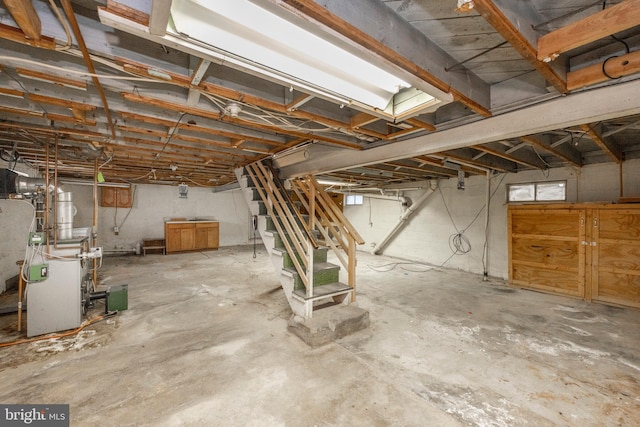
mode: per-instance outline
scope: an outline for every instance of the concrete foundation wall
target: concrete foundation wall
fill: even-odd
[[[122,208],[98,207],[98,244],[105,252],[116,251],[135,251],[136,244],[145,238],[164,238],[164,222],[173,218],[199,218],[220,221],[220,246],[240,245],[249,243],[250,214],[241,190],[213,193],[211,189],[190,187],[187,199],[180,199],[177,186],[151,185],[139,185],[132,186],[133,198],[133,205],[132,209]],[[92,227],[92,187],[68,186],[74,194],[74,204],[79,207],[74,223],[74,227]],[[118,236],[113,231],[115,224],[119,229]]]
[[[139,184],[135,186],[133,209],[98,207],[98,246],[102,246],[105,253],[117,251],[133,252],[138,242],[145,238],[164,238],[164,221],[176,217],[195,217],[220,221],[220,246],[242,245],[250,243],[250,232],[251,216],[242,192],[238,190],[217,193],[213,193],[211,189],[190,187],[187,199],[180,199],[176,186],[150,185]],[[5,281],[18,274],[17,260],[24,259],[30,223],[33,216],[33,209],[29,202],[14,200],[0,200],[0,226],[3,234],[0,240],[0,293],[5,290]],[[91,228],[93,221],[93,186],[70,184],[63,184],[64,190],[72,193],[77,212],[74,218],[74,228]],[[118,236],[113,232],[114,220],[120,230]]]
[[[456,179],[443,180],[439,182],[439,187],[415,213],[400,232],[381,250],[385,255],[412,260],[418,262],[439,265],[480,274],[484,272],[482,257],[485,238],[485,214],[486,176],[475,176],[466,179],[466,190],[458,190]],[[620,170],[618,164],[587,165],[580,169],[568,168],[559,168],[548,171],[531,171],[495,176],[491,178],[491,190],[494,195],[491,200],[488,234],[488,275],[506,279],[508,275],[508,257],[506,184],[516,183],[567,180],[567,202],[617,202],[620,196]],[[345,206],[344,211],[346,215],[366,241],[365,245],[359,246],[358,250],[369,251],[381,241],[398,221],[403,211],[400,202],[365,197],[363,206]],[[623,187],[625,197],[640,196],[640,160],[630,160],[623,163]],[[471,248],[468,253],[454,256],[450,244],[450,237],[463,230]],[[405,195],[415,201],[429,187],[427,182],[424,189],[405,191]],[[451,215],[451,220],[445,206],[445,201]]]

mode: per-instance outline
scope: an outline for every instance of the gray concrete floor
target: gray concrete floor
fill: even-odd
[[[0,403],[69,403],[73,426],[452,426],[640,426],[640,312],[512,288],[497,280],[484,281],[477,275],[405,263],[386,257],[359,254],[357,305],[370,311],[371,328],[313,350],[285,330],[290,313],[265,250],[259,250],[255,260],[250,247],[235,247],[204,253],[105,258],[101,273],[101,286],[129,284],[129,311],[90,326],[74,337],[0,348]],[[15,316],[0,317],[1,341],[15,339]]]

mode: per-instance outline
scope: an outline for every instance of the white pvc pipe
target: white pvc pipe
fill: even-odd
[[[372,251],[372,254],[376,254],[380,252],[385,245],[403,228],[407,221],[420,207],[428,198],[434,191],[433,189],[429,188],[402,214],[399,220],[391,230],[387,234],[382,240],[382,241],[375,246]]]

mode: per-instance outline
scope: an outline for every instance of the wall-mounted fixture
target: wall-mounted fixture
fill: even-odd
[[[229,102],[225,108],[225,111],[229,116],[233,118],[237,118],[242,109],[240,105],[235,102]]]
[[[461,168],[459,171],[458,169],[458,174],[457,189],[460,190],[464,190],[465,188],[465,173]]]
[[[187,198],[188,190],[188,185],[184,183],[181,183],[178,185],[179,197],[182,198],[186,199]]]
[[[401,121],[418,114],[433,111],[440,106],[453,101],[452,94],[440,90],[405,70],[399,68],[331,31],[323,29],[299,13],[293,12],[282,2],[259,0],[174,0],[170,2],[170,16],[164,36],[154,36],[130,20],[104,9],[99,9],[100,20],[104,24],[164,44],[169,43],[176,48],[215,63],[221,64],[281,84],[290,90],[294,89],[326,99],[343,106],[353,106],[381,117]],[[233,111],[226,111],[233,118]]]

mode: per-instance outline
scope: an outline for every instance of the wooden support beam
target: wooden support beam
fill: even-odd
[[[42,95],[31,93],[33,94],[29,94],[29,100],[36,103],[40,103],[60,106],[68,108],[72,110],[91,111],[95,110],[97,108],[95,106],[79,102]]]
[[[473,0],[474,9],[492,26],[500,33],[502,37],[548,81],[557,90],[561,93],[568,93],[565,77],[552,68],[549,64],[539,61],[537,57],[536,46],[532,44],[505,14],[501,8],[497,6],[495,0]],[[510,7],[522,7],[521,3],[528,3],[526,2],[505,2],[504,4]],[[521,24],[519,16],[517,22]]]
[[[446,64],[456,62],[449,55],[404,21],[382,2],[374,2],[363,0],[351,0],[347,2],[340,0],[282,0],[283,3],[316,21],[378,56],[422,80],[442,92],[452,94],[454,98],[475,112],[486,117],[492,116],[489,110],[489,87],[468,69],[465,73],[449,73],[445,72]],[[371,26],[370,22],[386,22],[387,26]],[[415,52],[421,52],[420,59],[416,56]],[[388,29],[386,33],[384,28],[392,29],[393,33]],[[371,28],[376,31],[366,31]]]
[[[450,161],[471,167],[475,167],[482,171],[491,170],[506,173],[511,172],[515,172],[516,170],[512,163],[500,157],[493,157],[487,156],[488,158],[482,160],[478,160],[471,158],[474,151],[470,148],[463,148],[453,151],[446,151],[432,155],[428,155],[427,157],[434,157]]]
[[[457,172],[449,172],[455,169],[447,165],[443,165],[444,155],[443,158],[438,160],[433,159],[436,156],[420,156],[410,159],[421,164],[429,165],[445,171],[443,174],[447,176],[452,177],[457,176]],[[470,165],[460,164],[460,169],[471,175],[484,174],[487,168],[481,168],[476,166]],[[448,160],[452,160],[449,157]]]
[[[17,98],[24,98],[24,92],[18,90],[7,88],[0,88],[0,95],[5,96]]]
[[[37,40],[32,39],[26,36],[26,35],[21,29],[14,27],[2,24],[0,24],[0,37],[9,40],[16,42],[33,46],[53,50],[57,47],[56,46],[55,39],[46,36],[42,36]]]
[[[41,21],[33,5],[31,0],[4,0],[4,3],[13,18],[25,35],[27,37],[38,42],[41,37]]]
[[[151,12],[149,20],[149,32],[154,35],[161,36],[165,35],[170,15],[170,11],[172,0],[152,0]]]
[[[639,50],[620,56],[614,56],[602,63],[592,65],[567,73],[567,89],[571,91],[595,84],[622,77],[640,72],[640,50]]]
[[[136,93],[122,92],[121,94],[123,98],[129,101],[147,105],[155,106],[161,108],[202,117],[218,120],[221,116],[219,112],[209,111],[163,100],[158,98],[154,98],[140,95]]]
[[[27,69],[21,68],[16,68],[17,73],[22,77],[30,78],[38,81],[42,81],[54,84],[65,87],[82,90],[87,90],[87,84],[85,81],[56,76],[49,73],[45,73]]]
[[[110,12],[126,18],[134,22],[143,26],[150,26],[150,16],[145,13],[121,3],[117,2],[113,0],[107,0],[107,4],[106,9]],[[170,11],[166,11],[167,14]],[[166,31],[166,24],[165,29]]]
[[[615,5],[542,36],[538,39],[537,58],[541,61],[547,62],[557,58],[560,54],[630,28],[640,25],[640,0],[625,0]]]
[[[615,162],[620,163],[623,159],[621,150],[619,146],[604,138],[602,136],[592,125],[588,124],[584,124],[579,127],[594,141],[594,142],[612,158]]]
[[[411,118],[411,119],[404,120],[404,122],[416,127],[418,127],[428,131],[432,132],[436,131],[436,127],[433,125],[420,120],[415,118]]]
[[[537,169],[543,169],[545,168],[544,164],[540,164],[543,162],[536,162],[513,155],[488,146],[489,145],[475,145],[470,148],[498,157],[508,160],[515,163],[530,167]]]
[[[368,113],[361,112],[352,117],[350,121],[350,124],[353,129],[358,129],[362,126],[381,120],[379,117],[372,115]]]
[[[451,172],[441,165],[436,162],[419,159],[411,159],[414,161],[418,162],[423,165],[427,165],[439,168],[439,170],[427,169],[420,167],[415,166],[411,166],[396,162],[386,162],[382,164],[392,166],[396,168],[401,168],[417,172],[420,174],[412,174],[418,178],[424,178],[424,174],[433,174],[443,176],[452,177],[457,174]]]
[[[314,96],[310,94],[302,94],[295,99],[291,102],[287,104],[286,105],[286,110],[289,112],[295,111],[299,107],[314,98],[316,96]]]
[[[524,136],[519,138],[524,142],[536,147],[540,148],[550,153],[575,166],[582,167],[582,161],[580,153],[575,149],[564,146],[553,147],[553,146],[545,143],[539,139],[535,137],[531,136]]]
[[[58,114],[48,113],[44,116],[49,120],[56,122],[66,122],[80,124],[84,124],[90,126],[96,126],[97,122],[91,119],[87,119],[82,111],[78,110],[74,110],[81,113],[81,117],[71,117]]]

